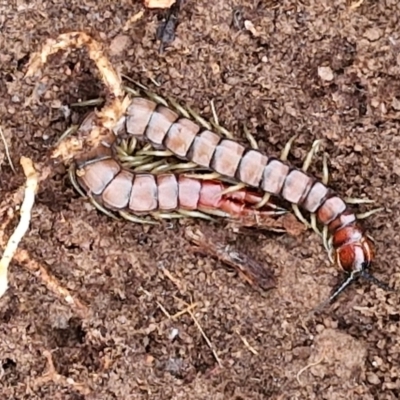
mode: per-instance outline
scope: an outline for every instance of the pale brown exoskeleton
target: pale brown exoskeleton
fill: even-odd
[[[120,162],[104,146],[102,154],[92,159],[81,161],[76,160],[71,166],[70,171],[71,179],[78,191],[83,195],[88,195],[97,207],[107,214],[111,211],[115,212],[127,219],[135,222],[152,223],[152,219],[144,219],[143,216],[150,216],[154,219],[169,219],[189,216],[210,219],[214,216],[240,220],[242,218],[253,218],[255,223],[269,217],[286,213],[270,202],[260,209],[253,208],[262,200],[262,195],[247,188],[225,193],[229,186],[218,180],[202,179],[188,177],[183,173],[164,173],[156,174],[149,172],[134,172],[121,166]]]

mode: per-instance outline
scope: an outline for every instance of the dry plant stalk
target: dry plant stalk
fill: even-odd
[[[222,362],[217,353],[211,341],[206,334],[196,317],[189,307],[192,306],[181,299],[175,296],[173,296],[174,298],[187,307],[187,312],[191,317],[202,336],[211,350],[213,354],[215,359],[220,367],[223,368],[223,366]]]
[[[264,290],[268,290],[276,287],[276,281],[272,271],[268,271],[265,267],[254,260],[245,254],[243,254],[221,243],[215,238],[204,235],[200,230],[193,231],[188,228],[185,232],[186,237],[193,243],[197,245],[196,251],[198,251],[206,255],[214,257],[226,264],[234,268],[244,280],[254,287],[259,287]]]
[[[33,207],[38,187],[38,174],[34,168],[32,160],[25,157],[21,157],[20,162],[27,180],[26,181],[24,200],[21,207],[20,214],[21,217],[19,223],[14,232],[11,236],[7,244],[0,262],[0,297],[2,297],[8,288],[8,267],[17,250],[19,244],[29,227],[31,216],[31,211]]]
[[[91,393],[91,389],[86,384],[82,383],[76,382],[72,379],[58,373],[57,372],[53,360],[52,354],[49,350],[44,350],[42,355],[46,358],[48,366],[47,367],[47,371],[42,376],[37,378],[32,382],[32,387],[37,388],[47,384],[49,381],[57,385],[69,388],[72,388],[78,392],[83,396],[87,396]]]
[[[125,112],[130,102],[123,89],[121,77],[115,70],[103,51],[101,44],[84,32],[76,31],[59,35],[56,39],[48,39],[45,44],[39,52],[33,54],[28,64],[28,69],[25,77],[31,77],[39,74],[40,70],[47,61],[49,56],[56,53],[61,50],[86,47],[90,58],[94,61],[99,71],[102,81],[110,92],[111,101],[100,111],[96,113],[98,121],[91,131],[86,143],[92,147],[96,147],[100,143],[102,139],[110,134],[110,130],[115,127],[116,123]],[[84,149],[84,143],[82,138],[77,138],[71,137],[63,141],[53,152],[52,158],[61,158],[64,163],[68,162]]]
[[[81,318],[87,318],[89,311],[86,305],[78,299],[73,297],[69,291],[64,287],[62,285],[58,279],[49,273],[45,267],[32,259],[27,251],[22,249],[18,249],[14,257],[15,261],[17,262],[36,277],[40,278],[49,291],[53,293],[64,301],[69,305],[72,306],[77,315]]]

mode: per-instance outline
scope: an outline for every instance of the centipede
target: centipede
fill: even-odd
[[[269,201],[259,208],[254,207],[262,201],[262,193],[246,188],[236,189],[226,182],[216,179],[210,179],[204,175],[189,176],[181,170],[193,170],[193,165],[187,163],[181,164],[169,159],[166,153],[153,152],[151,145],[147,144],[142,149],[137,149],[138,142],[134,139],[123,143],[113,140],[109,141],[103,140],[101,144],[92,151],[74,160],[69,169],[70,180],[77,191],[83,196],[89,195],[93,206],[114,219],[116,214],[130,221],[147,224],[154,224],[156,219],[166,219],[192,217],[212,220],[216,217],[235,219],[239,222],[265,227],[272,217],[286,214],[286,210]],[[95,115],[90,113],[79,128],[78,133],[90,131]],[[148,215],[152,218],[142,218]]]
[[[108,139],[100,141],[94,153],[78,156],[72,155],[72,178],[76,186],[82,193],[96,198],[103,208],[131,214],[155,213],[169,217],[168,211],[187,209],[191,212],[209,210],[236,215],[243,213],[247,207],[272,214],[279,212],[274,208],[270,198],[280,199],[290,204],[301,221],[306,223],[302,210],[310,215],[311,226],[320,233],[319,226],[329,239],[323,241],[336,266],[347,276],[329,298],[329,302],[335,300],[348,286],[361,277],[388,291],[396,290],[370,274],[370,270],[375,258],[375,250],[372,240],[349,202],[328,185],[326,173],[322,180],[309,173],[308,168],[315,151],[310,151],[302,167],[295,166],[288,162],[287,157],[292,141],[286,146],[280,158],[266,154],[258,148],[254,138],[246,131],[251,145],[241,144],[231,134],[216,123],[209,123],[195,113],[171,101],[151,93],[144,87],[139,90],[123,90],[120,76],[114,70],[109,62],[100,62],[105,56],[99,53],[99,44],[83,32],[72,32],[47,43],[42,50],[31,58],[29,76],[45,62],[48,56],[62,48],[87,46],[91,57],[96,63],[106,85],[113,93],[114,105],[108,107],[108,124],[100,127]],[[186,165],[187,169],[198,169],[208,172],[212,179],[201,180],[171,173],[163,174],[129,172],[121,166],[112,148],[123,139],[138,140],[152,146],[154,157],[174,157]],[[265,207],[273,207],[266,212]],[[100,117],[98,124],[103,124]],[[131,218],[134,222],[140,219]],[[222,182],[230,182],[229,186]]]

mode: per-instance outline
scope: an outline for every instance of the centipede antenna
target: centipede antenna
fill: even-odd
[[[361,277],[376,285],[382,289],[386,291],[397,292],[397,290],[391,287],[387,284],[381,281],[372,275],[368,272],[364,270],[364,271],[361,272]]]
[[[329,304],[330,304],[349,286],[355,281],[358,276],[357,274],[353,272],[345,279],[339,287],[329,298],[324,301],[311,311],[311,314],[314,314],[320,311],[324,308]]]
[[[346,278],[335,292],[331,295],[327,301],[328,303],[332,303],[342,292],[356,280],[357,275],[356,275],[353,273],[351,273],[348,278]]]

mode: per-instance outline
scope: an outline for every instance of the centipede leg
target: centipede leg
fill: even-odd
[[[325,226],[324,227],[322,230],[322,238],[324,247],[326,250],[328,254],[328,257],[331,263],[334,263],[333,254],[334,253],[333,248],[333,237],[330,237],[328,232],[328,228],[329,227]]]
[[[71,103],[70,105],[71,109],[73,107],[78,108],[100,106],[104,104],[105,100],[102,98],[93,98],[95,99],[91,99],[80,102],[75,103]]]
[[[328,227],[326,226],[323,227],[322,231],[319,230],[316,223],[316,215],[312,213],[311,218],[311,226],[315,232],[322,236],[323,244],[328,254],[329,259],[333,264],[333,259],[332,238],[329,238]],[[322,183],[327,186],[329,181],[328,155],[324,151],[323,158],[323,170]]]
[[[188,170],[194,170],[198,167],[196,163],[190,162],[185,162],[183,163],[167,163],[161,164],[150,170],[151,174],[158,174],[162,173],[171,172],[173,171],[176,172]]]
[[[72,125],[65,131],[63,133],[58,140],[55,145],[57,147],[60,143],[71,135],[75,134],[78,130],[79,129],[79,125]]]
[[[319,149],[322,140],[315,140],[303,163],[302,169],[305,173],[311,164],[312,159]],[[310,224],[307,220],[302,214],[298,206],[293,203],[292,208],[294,213],[299,220],[308,228],[313,227],[312,223]],[[281,160],[286,161],[292,145],[297,136],[298,135],[294,135],[288,142],[285,146],[281,154]],[[314,223],[314,227],[316,226]]]
[[[69,168],[68,173],[70,181],[74,188],[78,193],[80,196],[85,197],[86,197],[86,195],[78,183],[76,179],[76,167],[75,163],[72,163]]]
[[[256,141],[254,137],[250,132],[247,127],[245,123],[243,127],[245,135],[250,144],[251,148],[256,150],[259,149],[258,143]]]
[[[365,198],[359,198],[347,197],[343,200],[348,204],[358,205],[363,204],[371,204],[375,203],[375,201],[371,199]],[[322,183],[327,186],[328,186],[329,180],[329,175],[328,164],[327,160],[328,156],[325,152],[323,155],[323,172]],[[375,209],[378,210],[373,212],[378,212],[382,209]],[[367,217],[369,216],[368,214]]]
[[[305,173],[308,170],[311,164],[313,158],[318,151],[319,151],[321,143],[323,143],[323,139],[319,139],[314,141],[310,150],[307,154],[307,155],[303,163],[302,169]]]
[[[186,216],[182,214],[176,213],[157,212],[154,212],[150,215],[155,219],[179,219],[186,218]]]
[[[129,213],[123,211],[119,211],[119,215],[123,218],[129,221],[136,223],[154,225],[158,224],[157,223],[156,221],[152,221],[147,219],[137,217]]]
[[[92,197],[90,195],[86,195],[93,206],[98,210],[103,213],[107,216],[115,220],[118,220],[117,216],[115,215],[104,207],[99,203]]]
[[[290,138],[289,140],[285,145],[281,152],[280,159],[283,161],[287,161],[287,159],[294,141],[295,141],[298,136],[297,134]]]
[[[240,183],[233,186],[228,187],[219,194],[224,195],[231,193],[241,190],[247,186],[243,183]]]
[[[265,193],[263,197],[260,201],[260,202],[255,205],[254,207],[255,209],[259,209],[263,207],[268,203],[269,203],[271,196],[269,193]]]
[[[311,227],[316,233],[322,237],[323,244],[328,254],[329,259],[332,264],[334,262],[333,258],[333,254],[332,237],[329,237],[328,227],[324,226],[321,231],[317,225],[317,218],[315,213],[310,214],[310,223]],[[327,155],[325,152],[323,155],[323,175],[322,182],[327,186],[329,178],[328,168]],[[303,170],[306,172],[310,164],[311,158],[308,159],[310,160],[307,165],[306,163],[308,156],[305,161],[305,165],[303,165]],[[317,143],[317,146],[313,146],[315,153],[315,147],[319,146]]]
[[[292,205],[292,208],[296,216],[306,227],[310,227],[318,234],[322,236],[323,244],[328,254],[330,261],[333,262],[332,253],[332,249],[331,238],[329,238],[328,230],[326,225],[321,232],[318,228],[316,214],[311,214],[309,223],[302,214],[298,206],[296,205]],[[314,142],[303,163],[302,169],[305,173],[310,166],[313,158],[318,151],[323,140],[319,139]],[[324,153],[323,160],[323,178],[322,180],[324,184],[328,183],[329,176],[328,172],[327,157]],[[294,140],[295,140],[296,136],[293,136],[286,145],[282,152],[281,159],[286,160]]]
[[[364,213],[356,214],[356,218],[359,219],[364,219],[368,218],[373,215],[382,211],[384,211],[384,207],[380,207]]]
[[[323,157],[323,170],[322,183],[327,186],[328,186],[329,178],[329,172],[328,161],[328,157],[327,153],[324,152]]]
[[[331,242],[332,238],[329,238],[329,235],[327,226],[323,227],[322,231],[320,231],[317,225],[317,219],[314,213],[310,217],[310,223],[312,228],[316,233],[322,237],[324,247],[328,254],[330,261],[333,262],[332,251],[332,244]],[[314,142],[311,150],[308,154],[303,165],[303,171],[307,171],[311,163],[312,157],[319,149],[319,145],[321,144],[322,140],[318,140]],[[328,157],[325,152],[323,155],[323,172],[322,183],[328,186],[329,176],[328,161]]]
[[[348,204],[352,204],[356,205],[365,204],[373,204],[374,202],[373,200],[366,198],[356,198],[348,197],[343,200]],[[326,153],[324,153],[323,158],[323,174],[322,183],[327,186],[329,181],[329,177],[328,164],[327,159],[328,157]],[[364,219],[368,218],[374,214],[384,210],[383,206],[364,213],[356,214],[357,219]],[[317,226],[316,228],[316,223],[312,221],[311,225],[316,232],[319,233]],[[314,220],[315,222],[315,215]]]
[[[205,219],[210,221],[214,221],[216,220],[209,215],[208,215],[202,212],[197,211],[193,211],[187,210],[179,209],[176,211],[186,217],[198,218]]]

